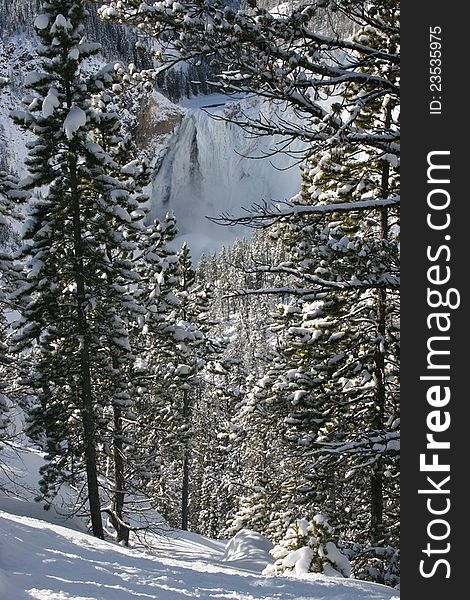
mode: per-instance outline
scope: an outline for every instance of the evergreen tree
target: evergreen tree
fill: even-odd
[[[204,344],[204,332],[199,328],[207,312],[206,297],[202,289],[196,288],[196,275],[192,265],[188,247],[185,243],[178,256],[178,267],[179,283],[177,295],[179,302],[177,313],[177,326],[181,327],[192,334],[184,345],[178,345],[175,360],[175,368],[172,386],[176,397],[180,396],[181,407],[180,412],[180,427],[182,450],[181,520],[181,528],[187,531],[189,518],[190,470],[192,447],[192,439],[195,433],[192,426],[196,397],[196,389],[199,383],[198,373],[204,365],[203,352],[198,348]]]
[[[148,281],[154,281],[158,289],[148,309],[141,343],[149,350],[145,353],[146,369],[150,377],[143,409],[149,416],[147,425],[149,429],[148,438],[153,446],[150,455],[157,457],[157,467],[148,485],[156,506],[171,523],[187,530],[192,520],[191,509],[191,491],[193,487],[190,475],[196,479],[198,470],[198,452],[194,443],[197,438],[199,449],[203,443],[206,425],[199,429],[204,383],[201,374],[208,361],[219,352],[219,344],[209,337],[210,325],[207,314],[211,295],[209,286],[198,284],[188,248],[185,244],[177,256],[167,246],[175,234],[174,219],[170,216],[163,227],[156,225],[161,232],[154,236],[156,243],[154,250],[150,253]]]
[[[17,178],[3,171],[0,171],[0,443],[9,437],[11,420],[11,410],[12,404],[8,388],[14,380],[15,375],[11,359],[8,352],[5,312],[12,309],[9,293],[16,280],[17,266],[14,262],[14,257],[16,253],[18,242],[11,226],[11,219],[21,217],[17,206],[27,199],[28,194],[18,188]]]
[[[237,418],[239,425],[238,450],[243,458],[239,480],[237,511],[229,523],[228,533],[233,534],[243,528],[252,529],[275,539],[277,533],[272,531],[271,524],[274,517],[282,509],[283,489],[287,483],[286,479],[291,480],[292,475],[286,467],[287,458],[284,453],[284,446],[282,438],[282,431],[273,429],[274,419],[268,412],[270,397],[264,393],[269,383],[269,377],[265,376],[254,388],[238,411]]]
[[[171,245],[177,232],[175,218],[169,213],[162,223],[156,221],[144,231],[141,257],[138,261],[140,282],[138,286],[138,299],[145,309],[138,326],[134,331],[134,345],[138,356],[136,368],[141,372],[141,386],[136,409],[139,416],[139,434],[141,441],[139,445],[139,468],[135,475],[138,486],[145,490],[152,503],[169,523],[174,525],[180,522],[177,516],[179,503],[174,500],[180,496],[174,488],[181,479],[173,466],[175,450],[168,435],[175,414],[172,410],[172,397],[168,390],[173,374],[171,358],[175,342],[176,327],[173,315],[178,302],[175,292],[178,282],[178,255]]]
[[[238,508],[240,493],[244,491],[242,480],[244,461],[241,444],[243,435],[243,425],[238,417],[244,400],[244,376],[248,376],[243,368],[241,357],[237,359],[226,357],[229,353],[229,341],[225,339],[223,343],[224,353],[214,361],[210,362],[204,370],[204,388],[197,405],[198,457],[197,469],[193,479],[193,487],[198,491],[196,500],[193,496],[192,504],[197,506],[191,512],[193,528],[204,535],[225,538],[233,533],[227,527],[234,519]]]
[[[328,295],[329,302],[334,301],[339,308],[327,311],[337,322],[322,351],[327,360],[322,362],[327,399],[328,421],[321,431],[318,447],[319,465],[329,466],[329,472],[337,475],[341,467],[348,481],[339,491],[335,485],[331,486],[343,507],[335,512],[343,515],[343,530],[354,539],[377,546],[397,543],[396,527],[398,506],[397,490],[398,388],[397,374],[398,354],[398,311],[396,287],[398,268],[397,211],[387,207],[369,215],[350,211],[345,214],[333,214],[320,222],[320,227],[313,229],[308,221],[297,225],[302,243],[295,252],[296,264],[306,279],[319,275],[328,281],[350,281],[355,289],[331,291]],[[351,205],[368,197],[387,198],[399,194],[398,169],[399,160],[396,153],[385,153],[380,149],[343,142],[334,145],[320,156],[313,153],[304,178],[304,202],[319,205],[347,202]],[[342,103],[336,110],[354,110],[356,121],[364,130],[389,131],[398,129],[398,97],[379,93],[372,83],[369,87],[350,82],[344,91]],[[382,28],[369,27],[359,31],[355,40],[384,53],[396,53],[399,10],[394,2],[383,2],[375,5]],[[370,61],[357,70],[375,75],[385,72],[391,82],[396,82],[397,70],[386,70],[380,60]],[[315,328],[315,323],[302,307],[304,322]],[[323,346],[323,335],[317,340],[317,346]],[[351,516],[357,517],[357,523],[351,527]],[[364,496],[359,509],[359,489]]]
[[[29,78],[30,95],[26,98],[27,110],[14,113],[15,121],[37,137],[29,146],[27,165],[31,174],[23,186],[28,189],[47,189],[32,204],[25,234],[25,278],[16,295],[22,306],[22,315],[16,326],[15,352],[20,356],[28,347],[31,353],[27,384],[38,400],[31,417],[31,433],[45,442],[48,460],[42,471],[41,492],[47,498],[53,497],[62,482],[80,477],[84,465],[93,534],[103,538],[99,484],[100,458],[108,425],[107,410],[114,410],[114,449],[116,458],[120,451],[118,440],[122,440],[119,411],[129,407],[131,392],[128,371],[120,368],[129,362],[131,353],[127,331],[131,313],[138,311],[130,290],[136,279],[133,264],[137,236],[143,217],[137,167],[134,163],[123,164],[126,142],[120,132],[119,117],[110,107],[106,92],[115,82],[114,70],[107,67],[94,74],[86,74],[85,62],[100,50],[100,45],[87,43],[83,37],[86,12],[83,1],[52,0],[43,4],[34,24],[42,44],[38,50],[42,63],[42,71]],[[115,506],[123,490],[116,474]]]
[[[294,571],[297,575],[301,575],[309,572],[324,573],[329,576],[338,577],[338,576],[351,577],[351,566],[346,555],[339,550],[334,540],[334,529],[323,515],[318,514],[309,522],[304,519],[297,519],[288,529],[284,537],[271,553],[275,559],[275,564],[266,568],[264,572],[268,574],[276,574]]]
[[[0,445],[2,440],[6,438],[7,427],[9,420],[9,407],[6,399],[3,394],[6,383],[6,374],[5,372],[7,347],[5,343],[5,328],[3,312],[4,310],[4,303],[5,285],[3,273],[6,269],[6,257],[3,256],[3,251],[0,251],[0,315]],[[4,174],[0,172],[0,236],[3,232],[3,230],[7,225],[6,218],[7,210],[7,205],[4,187]]]

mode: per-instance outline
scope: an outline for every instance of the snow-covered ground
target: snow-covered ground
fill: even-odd
[[[268,577],[261,574],[270,560],[269,550],[272,545],[259,534],[245,530],[229,541],[210,540],[194,533],[177,531],[146,536],[146,547],[125,548],[112,542],[97,540],[88,534],[83,520],[68,515],[67,506],[73,499],[73,490],[65,488],[56,506],[46,511],[33,499],[37,492],[38,469],[43,463],[43,454],[29,446],[24,438],[20,438],[14,447],[0,449],[0,501],[0,600],[186,600],[190,599],[211,600],[397,600],[397,593],[391,588],[350,579],[334,578],[312,574],[302,577]]]
[[[309,579],[278,577],[265,577],[249,571],[245,560],[244,569],[223,560],[224,544],[205,539],[194,534],[180,533],[155,541],[154,555],[97,540],[83,533],[35,519],[13,515],[0,511],[0,599],[7,600],[39,599],[44,600],[186,600],[193,598],[217,600],[228,599],[253,600],[257,599],[308,600],[391,600],[396,596],[390,588],[353,580],[327,578],[319,575],[311,575]]]

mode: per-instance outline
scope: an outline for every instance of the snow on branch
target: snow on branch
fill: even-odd
[[[363,456],[370,456],[374,457],[381,456],[385,454],[397,454],[400,450],[400,433],[397,431],[386,431],[382,432],[375,432],[368,436],[364,435],[359,439],[341,443],[335,442],[318,442],[318,448],[312,453],[319,456],[319,462],[324,461],[329,454],[337,455],[341,461],[346,455]]]
[[[297,296],[307,299],[316,297],[321,292],[327,290],[362,290],[382,288],[395,289],[399,289],[399,278],[389,274],[374,281],[364,281],[356,280],[334,281],[326,280],[315,276],[302,274],[306,282],[316,287],[309,287],[301,288],[289,286],[249,289],[240,289],[223,296],[224,300],[249,296],[264,295]],[[279,273],[296,274],[291,273],[287,270],[278,269],[274,269],[269,272]]]
[[[310,284],[319,286],[323,288],[346,289],[344,288],[367,289],[381,287],[399,288],[399,276],[392,273],[385,273],[381,275],[379,279],[372,281],[354,279],[341,281],[331,281],[303,271],[298,269],[282,265],[278,266],[265,266],[263,265],[244,271],[248,273],[260,273],[283,274],[295,277],[295,278],[304,280]]]
[[[227,213],[223,213],[218,217],[206,217],[211,221],[215,223],[227,226],[245,225],[254,228],[264,228],[270,226],[279,220],[294,218],[300,215],[321,215],[354,211],[374,210],[394,207],[399,205],[400,201],[400,196],[392,196],[394,197],[383,199],[372,199],[353,202],[346,202],[317,205],[295,204],[288,202],[282,203],[275,206],[256,204],[251,209],[243,208],[246,214],[239,216],[234,216]]]

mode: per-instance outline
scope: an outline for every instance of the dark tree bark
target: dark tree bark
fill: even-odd
[[[386,324],[387,312],[387,295],[386,288],[377,290],[377,346],[375,356],[375,373],[377,381],[374,406],[375,412],[372,427],[378,431],[384,430],[384,419],[386,399],[385,372]],[[380,458],[374,466],[371,477],[371,494],[370,498],[371,508],[371,530],[370,534],[372,544],[379,545],[383,538],[383,512],[384,508],[383,487],[383,466]],[[381,186],[382,198],[387,198],[389,193],[390,165],[386,160],[382,169]],[[382,244],[386,241],[388,236],[388,208],[383,208],[380,213],[380,232]],[[391,111],[388,106],[385,121],[385,126],[390,128],[391,120]]]
[[[69,158],[70,188],[73,212],[74,266],[74,271],[77,294],[76,312],[78,331],[81,338],[80,360],[81,398],[82,403],[81,414],[84,439],[84,448],[87,478],[87,485],[93,535],[104,540],[104,534],[101,516],[101,507],[99,493],[96,448],[96,425],[94,416],[89,347],[87,319],[85,310],[86,294],[86,289],[83,258],[83,239],[81,219],[81,208],[79,187],[78,183],[76,155],[73,142],[71,143]]]
[[[129,542],[129,525],[123,521],[123,514],[125,495],[125,471],[123,441],[123,427],[122,412],[121,408],[115,406],[113,410],[114,416],[114,430],[113,447],[114,461],[115,487],[113,503],[113,511],[116,518],[113,524],[117,532],[117,542],[123,542],[127,546]]]
[[[182,495],[181,518],[181,526],[182,530],[188,530],[189,504],[189,452],[188,443],[186,439],[184,450],[183,459]],[[190,411],[190,398],[187,390],[184,391],[183,406],[183,414],[184,422],[187,423]]]

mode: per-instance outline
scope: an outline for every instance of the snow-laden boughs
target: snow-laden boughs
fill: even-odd
[[[334,577],[351,577],[351,566],[347,555],[340,551],[335,541],[334,529],[323,515],[317,514],[310,522],[305,519],[298,519],[290,525],[284,537],[271,551],[275,564],[264,569],[264,574],[271,575],[292,572],[298,575],[303,575],[309,572],[320,573]]]
[[[201,371],[220,353],[221,345],[209,335],[211,326],[208,316],[211,294],[210,286],[198,283],[186,244],[178,254],[169,246],[176,233],[174,218],[169,214],[163,224],[157,223],[148,239],[143,265],[142,284],[148,287],[148,305],[142,331],[139,337],[147,380],[139,409],[147,418],[145,423],[146,455],[143,459],[147,482],[147,490],[154,504],[169,522],[187,529],[191,520],[198,519],[197,513],[191,514],[190,507],[197,505],[197,498],[191,499],[200,458],[199,451],[207,430],[207,424],[202,425],[200,416],[204,382]]]
[[[293,302],[279,308],[278,325],[286,333],[277,362],[284,367],[270,384],[270,392],[288,412],[286,437],[296,446],[300,469],[306,479],[301,488],[310,511],[324,511],[347,542],[385,548],[398,546],[398,490],[399,412],[398,389],[399,332],[397,284],[398,280],[398,213],[393,205],[365,209],[361,204],[365,199],[381,198],[385,200],[399,195],[398,160],[378,147],[335,134],[335,128],[328,121],[323,129],[331,135],[329,145],[313,144],[307,155],[301,196],[292,202],[292,211],[279,219],[275,227],[286,246],[290,260],[264,271],[283,273],[292,287]],[[355,102],[356,119],[363,129],[376,132],[388,128],[398,129],[398,98],[392,94],[380,95],[372,78],[369,87],[352,81],[342,91],[345,104]],[[376,4],[383,28],[366,27],[358,31],[352,42],[369,40],[371,48],[395,50],[397,41],[393,33],[399,11],[391,1]],[[392,82],[398,74],[377,60],[358,67],[360,72],[387,74]],[[384,559],[382,572],[375,568],[374,580],[383,581],[388,569]],[[310,212],[303,208],[309,205],[318,210]],[[348,210],[334,210],[347,203]],[[383,557],[396,556],[385,551]],[[364,94],[371,100],[362,103]],[[333,210],[319,210],[330,205]]]
[[[396,156],[399,152],[399,136],[395,128],[385,125],[374,131],[364,129],[357,119],[357,108],[389,95],[398,96],[399,54],[398,50],[399,24],[395,18],[396,6],[394,2],[365,2],[361,0],[335,0],[297,3],[289,11],[276,11],[251,5],[244,10],[235,10],[221,2],[194,0],[177,2],[142,3],[136,0],[107,0],[100,9],[102,18],[133,24],[158,40],[162,48],[161,59],[166,65],[203,56],[210,57],[212,65],[220,70],[219,86],[226,91],[249,92],[274,100],[287,102],[308,121],[299,126],[279,117],[274,120],[244,118],[241,122],[243,126],[263,134],[281,133],[286,136],[299,137],[309,142],[327,142],[331,135],[325,128],[331,127],[336,135],[346,141],[360,142]],[[356,39],[342,38],[334,31],[335,15],[345,16],[348,21],[384,33],[395,40],[395,46],[372,46],[366,36]],[[343,91],[350,85],[369,86],[358,102],[344,101]],[[319,17],[333,22],[333,34],[318,34],[313,25]],[[334,111],[328,110],[322,100],[327,96],[338,104]],[[380,71],[367,72],[368,65],[380,64]]]
[[[238,408],[234,421],[238,427],[232,434],[236,443],[236,450],[242,458],[239,479],[237,510],[233,517],[228,521],[227,533],[232,535],[243,528],[253,529],[277,541],[292,516],[293,505],[290,501],[299,482],[297,462],[292,452],[287,448],[283,423],[286,413],[281,405],[273,405],[273,395],[271,385],[278,367],[273,353],[264,357],[267,364],[274,360],[263,378],[253,385],[253,375],[246,381],[253,386]]]
[[[371,581],[379,581],[384,584],[398,589],[400,585],[400,550],[392,546],[383,546],[375,547],[358,544],[354,544],[350,549],[351,562],[354,564],[353,577]]]
[[[28,77],[24,109],[13,113],[14,120],[33,135],[27,160],[29,175],[22,183],[23,189],[36,191],[24,229],[24,277],[15,294],[22,315],[17,322],[13,349],[23,364],[24,384],[36,401],[31,412],[30,433],[45,445],[48,459],[42,471],[41,494],[51,500],[64,480],[78,484],[86,474],[86,497],[89,503],[94,536],[103,537],[98,479],[108,452],[112,452],[117,467],[110,478],[117,512],[122,511],[122,482],[126,480],[120,457],[126,436],[122,422],[133,401],[132,351],[129,344],[129,328],[142,309],[134,299],[133,288],[138,277],[134,264],[143,217],[141,185],[145,182],[145,167],[137,165],[131,173],[127,167],[135,158],[131,141],[122,131],[111,90],[117,79],[113,67],[87,72],[86,61],[100,51],[100,45],[86,42],[84,35],[85,5],[80,1],[51,0],[42,4],[36,21],[41,69]]]
[[[394,0],[333,0],[299,3],[287,11],[266,10],[252,5],[244,11],[200,0],[147,4],[133,1],[107,1],[101,10],[102,17],[135,24],[162,43],[162,58],[167,64],[207,55],[220,70],[219,87],[226,91],[249,92],[291,106],[300,118],[295,124],[280,117],[270,120],[241,116],[236,123],[257,135],[282,134],[284,140],[298,138],[307,143],[302,194],[295,200],[277,210],[260,205],[239,220],[251,226],[275,225],[276,233],[284,242],[288,259],[279,264],[257,264],[252,272],[283,277],[282,285],[262,289],[258,286],[238,291],[240,297],[280,294],[291,299],[280,308],[278,331],[282,334],[277,356],[253,390],[267,416],[266,420],[290,442],[290,453],[297,458],[296,482],[287,501],[293,507],[302,501],[313,512],[325,510],[348,540],[383,548],[397,543],[398,420],[397,377],[398,345],[398,287],[399,113],[399,4]],[[355,35],[319,34],[314,25],[319,14],[326,14],[334,27],[337,14],[347,17]],[[237,219],[221,219],[233,224]]]

